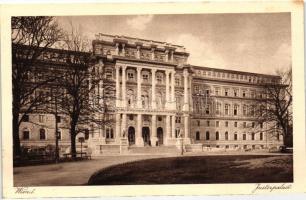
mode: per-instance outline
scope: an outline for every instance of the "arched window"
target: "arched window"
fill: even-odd
[[[200,140],[200,132],[198,130],[196,133],[196,140]]]
[[[219,132],[217,130],[216,135],[216,140],[219,140]]]
[[[234,105],[234,115],[236,116],[238,113],[238,105]]]
[[[206,133],[206,140],[209,140],[210,138],[210,134],[208,130]]]
[[[226,130],[225,135],[225,140],[228,140],[228,132]]]
[[[46,138],[46,134],[45,129],[40,129],[40,140],[45,140]]]

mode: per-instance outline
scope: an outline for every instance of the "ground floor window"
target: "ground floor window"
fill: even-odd
[[[30,135],[29,131],[23,131],[23,140],[29,140],[30,139]]]
[[[200,132],[196,132],[196,140],[200,140]]]
[[[107,128],[106,131],[106,138],[109,139],[113,139],[114,138],[113,129],[111,128]]]
[[[45,140],[46,138],[46,134],[45,129],[40,129],[40,140]]]
[[[206,133],[206,140],[209,140],[210,138],[210,134],[208,130]]]

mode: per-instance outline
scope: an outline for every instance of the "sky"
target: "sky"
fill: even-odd
[[[74,27],[78,27],[84,35],[90,39],[95,39],[95,34],[102,33],[116,35],[121,35],[165,42],[184,46],[190,54],[188,64],[216,68],[236,70],[259,73],[275,74],[277,69],[284,69],[291,66],[291,32],[290,13],[280,13],[262,14],[258,14],[190,14],[168,15],[121,15],[83,16],[57,17],[58,23],[65,29],[69,29],[71,21]]]

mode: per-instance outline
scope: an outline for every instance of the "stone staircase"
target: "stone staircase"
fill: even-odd
[[[177,154],[179,152],[176,146],[164,146],[152,147],[148,146],[142,147],[135,147],[131,146],[133,147],[129,147],[128,154],[146,154],[151,155],[168,154]]]

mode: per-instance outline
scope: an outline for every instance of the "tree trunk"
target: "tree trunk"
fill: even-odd
[[[19,113],[13,113],[13,157],[16,157],[21,156],[21,149],[19,135]]]
[[[70,127],[71,135],[70,133],[71,138],[70,136],[71,140],[71,152],[72,158],[76,158],[76,141],[75,143],[76,136],[76,132],[75,128],[76,128],[74,124],[72,122],[71,125],[71,129]]]

